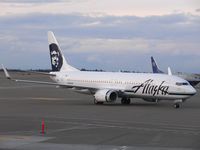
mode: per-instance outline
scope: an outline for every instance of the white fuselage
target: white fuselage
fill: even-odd
[[[51,78],[58,83],[75,87],[77,87],[73,89],[81,91],[81,89],[90,89],[90,92],[94,92],[105,89],[110,89],[118,91],[122,91],[123,95],[130,97],[149,98],[161,100],[162,99],[170,100],[181,99],[186,99],[195,94],[196,90],[185,80],[181,78],[175,76],[171,76],[163,74],[140,73],[132,73],[110,72],[98,72],[76,71],[70,71],[68,72],[51,72],[57,76]],[[93,94],[95,93],[90,93]]]

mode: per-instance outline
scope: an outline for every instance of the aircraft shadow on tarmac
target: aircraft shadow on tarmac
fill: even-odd
[[[174,107],[168,107],[171,105],[173,106],[173,102],[164,102],[154,103],[142,102],[142,101],[140,102],[136,101],[138,102],[133,102],[128,105],[124,105],[119,102],[115,103],[108,103],[99,105],[95,105],[95,104],[91,102],[89,103],[81,101],[72,102],[71,100],[70,104],[65,104],[68,105],[73,105],[86,106],[103,107],[130,107],[128,108],[133,107],[138,107],[143,108],[141,107],[150,108],[166,108],[170,109]],[[187,102],[182,104],[181,109],[199,109],[200,107],[200,105],[195,103]]]

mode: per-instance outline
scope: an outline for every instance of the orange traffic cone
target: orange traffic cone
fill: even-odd
[[[42,125],[41,123],[42,129],[41,134],[45,134],[45,123],[43,118],[42,120]]]

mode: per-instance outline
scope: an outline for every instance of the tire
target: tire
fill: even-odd
[[[131,101],[130,98],[123,97],[121,100],[121,104],[126,105],[130,104]]]
[[[180,109],[180,104],[176,103],[174,104],[174,108],[178,109],[179,107]]]
[[[121,104],[124,104],[122,105],[126,104],[126,98],[124,96],[121,100]]]
[[[131,102],[130,98],[127,98],[126,104],[130,104]]]

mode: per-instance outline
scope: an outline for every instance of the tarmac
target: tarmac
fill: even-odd
[[[102,149],[109,150],[183,150],[200,149],[200,90],[197,88],[198,93],[183,104],[180,109],[174,109],[171,101],[162,101],[157,104],[146,102],[140,99],[132,99],[131,105],[121,105],[120,101],[114,104],[93,105],[93,96],[79,94],[67,89],[57,88],[53,86],[19,83],[6,80],[2,72],[0,72],[0,149],[17,150],[62,150],[66,149],[75,150],[98,150]],[[47,81],[51,81],[45,76],[11,72],[12,77],[37,80]],[[42,119],[45,123],[45,134],[41,133],[41,129]]]

